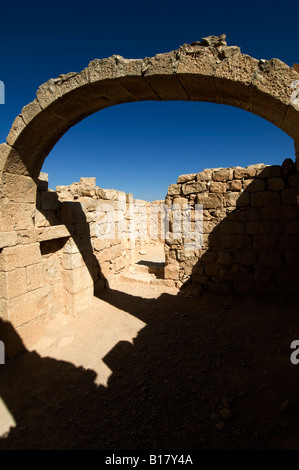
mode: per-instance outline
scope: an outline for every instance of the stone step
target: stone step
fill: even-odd
[[[149,285],[161,287],[166,287],[175,288],[175,282],[172,280],[161,279],[157,278],[152,274],[148,274],[137,272],[134,273],[136,274],[130,273],[120,273],[117,277],[117,281],[128,283],[136,283],[145,285]]]
[[[163,278],[164,274],[164,269],[165,263],[155,262],[145,261],[141,261],[137,263],[132,267],[132,271],[140,272],[144,273],[147,272],[151,274],[153,274],[160,278]]]

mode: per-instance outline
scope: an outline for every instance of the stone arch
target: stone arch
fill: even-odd
[[[240,52],[240,48],[235,46],[227,46],[224,35],[218,37],[212,36],[205,38],[200,42],[185,44],[176,50],[144,59],[126,59],[117,55],[102,60],[94,59],[85,69],[78,73],[69,73],[50,80],[39,87],[36,99],[22,109],[21,114],[17,116],[7,137],[7,142],[0,146],[0,171],[37,177],[46,157],[57,142],[68,129],[86,117],[100,110],[113,105],[129,102],[148,100],[180,100],[205,101],[235,106],[255,114],[271,122],[299,142],[299,105],[291,103],[292,84],[298,77],[298,73],[278,59],[258,60]]]

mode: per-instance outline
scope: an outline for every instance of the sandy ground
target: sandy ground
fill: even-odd
[[[100,298],[95,298],[92,306],[75,319],[62,314],[46,325],[45,336],[28,351],[13,359],[0,368],[0,389],[2,400],[0,449],[154,449],[182,450],[219,449],[299,449],[299,367],[290,363],[291,341],[299,339],[298,298],[283,297],[216,296],[207,292],[194,297],[155,286],[123,282],[111,289],[103,291]]]

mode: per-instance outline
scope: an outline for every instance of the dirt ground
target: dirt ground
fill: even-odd
[[[95,298],[93,306],[75,318],[61,315],[45,326],[45,336],[28,351],[0,366],[0,393],[7,412],[15,424],[0,437],[0,449],[76,449],[137,450],[266,449],[299,449],[299,367],[290,363],[291,342],[299,338],[299,297],[255,297],[234,295],[218,296],[208,292],[192,297],[186,292],[176,293],[170,288],[123,282],[111,289],[103,291],[100,298]]]

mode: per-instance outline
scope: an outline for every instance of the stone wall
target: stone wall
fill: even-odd
[[[175,184],[169,186],[166,201],[168,205],[177,204],[182,207],[189,203],[191,208],[191,220],[194,220],[195,204],[201,204],[203,208],[203,224],[202,245],[200,249],[185,250],[184,239],[174,239],[173,234],[166,242],[166,277],[177,281],[179,286],[189,281],[194,282],[218,292],[227,292],[232,289],[238,292],[266,292],[274,290],[293,292],[299,287],[299,229],[298,206],[298,173],[292,159],[286,159],[281,166],[252,165],[245,167],[207,169],[197,174],[181,175]]]

